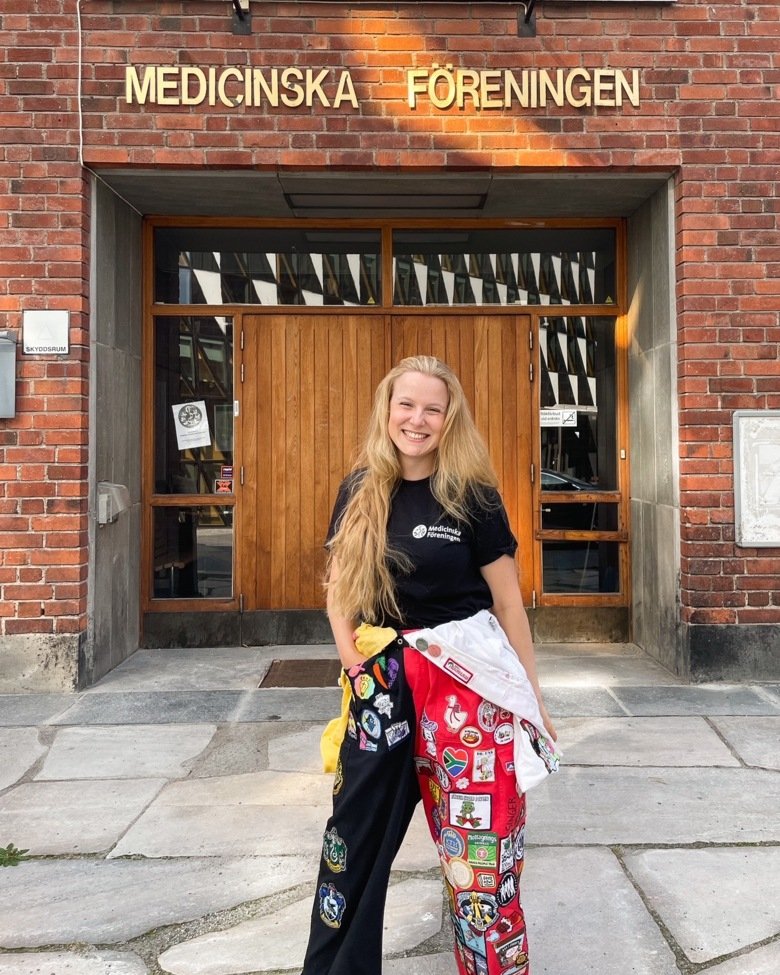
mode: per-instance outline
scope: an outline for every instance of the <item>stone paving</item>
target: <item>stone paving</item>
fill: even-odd
[[[95,687],[78,694],[0,695],[0,845],[30,850],[20,865],[0,868],[0,975],[291,975],[300,971],[323,827],[330,807],[331,778],[320,771],[319,734],[339,706],[339,689],[258,689],[272,659],[314,659],[334,654],[332,646],[174,651],[140,651]],[[530,793],[523,899],[529,925],[533,975],[775,975],[780,969],[780,696],[777,685],[685,685],[631,646],[558,645],[539,648],[540,671],[565,755],[561,772]],[[422,816],[417,815],[394,865],[385,920],[385,975],[456,975],[437,859]]]

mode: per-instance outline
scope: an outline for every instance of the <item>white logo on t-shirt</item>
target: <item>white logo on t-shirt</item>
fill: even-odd
[[[427,529],[425,525],[420,524],[413,529],[412,533],[414,538],[419,539],[425,537],[427,533]]]

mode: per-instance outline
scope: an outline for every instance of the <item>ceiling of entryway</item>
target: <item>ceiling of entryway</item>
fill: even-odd
[[[619,174],[560,172],[552,174],[477,171],[457,173],[357,173],[353,172],[277,173],[231,170],[170,170],[133,168],[99,170],[98,176],[143,215],[169,215],[247,217],[342,217],[531,218],[622,217],[631,215],[671,177],[662,172]]]

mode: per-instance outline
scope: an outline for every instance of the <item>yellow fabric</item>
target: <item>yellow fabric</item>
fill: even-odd
[[[322,733],[320,744],[320,748],[324,772],[335,772],[340,748],[346,731],[351,695],[351,686],[346,674],[342,670],[339,680],[342,691],[340,715],[329,722]],[[353,636],[356,648],[361,655],[367,658],[377,654],[396,637],[396,631],[391,628],[383,628],[364,623],[360,623]]]

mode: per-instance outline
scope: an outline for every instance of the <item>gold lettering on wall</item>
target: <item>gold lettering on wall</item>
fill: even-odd
[[[409,68],[406,72],[406,103],[413,111],[425,99],[438,111],[471,107],[482,110],[513,108],[532,109],[569,106],[576,109],[633,106],[640,105],[640,77],[638,69],[582,68],[482,69],[478,70],[434,63],[431,68]],[[177,106],[220,105],[230,109],[259,107],[310,108],[316,106],[359,109],[360,105],[349,70],[288,67],[281,68],[170,66],[128,66],[125,75],[125,99],[128,104]]]

